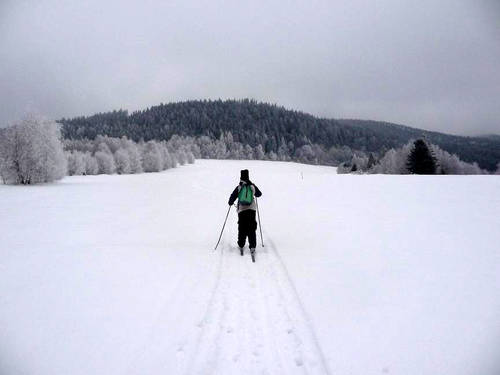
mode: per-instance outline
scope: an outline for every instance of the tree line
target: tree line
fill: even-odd
[[[461,160],[457,155],[448,153],[436,145],[429,143],[423,139],[418,139],[410,142],[399,148],[389,150],[378,160],[372,155],[356,155],[348,162],[340,164],[337,170],[340,173],[398,174],[444,174],[463,175],[486,174],[490,172],[480,168],[476,162],[472,163],[468,163]],[[499,161],[495,174],[500,174],[500,163]]]
[[[141,141],[137,143],[125,137],[117,138],[105,136],[97,136],[94,140],[84,139],[74,140],[62,139],[60,129],[61,125],[53,121],[37,116],[29,115],[17,124],[6,128],[0,128],[0,180],[6,184],[21,184],[25,185],[55,181],[67,175],[126,174],[149,172],[157,172],[188,163],[194,163],[195,159],[192,149],[194,142],[187,138],[173,137],[168,141]]]
[[[133,174],[147,172],[158,172],[188,163],[194,163],[195,159],[188,142],[181,139],[176,141],[172,140],[167,142],[163,141],[158,142],[153,140],[146,142],[142,141],[137,143],[125,137],[117,138],[100,135],[93,140],[84,139],[78,140],[63,140],[63,145],[68,163],[68,175],[120,174]]]
[[[303,153],[302,158],[310,157],[310,151],[302,146],[313,146],[316,160],[321,163],[325,162],[325,155],[331,148],[340,149],[345,146],[356,152],[372,153],[380,158],[391,148],[398,149],[413,139],[424,138],[448,152],[456,155],[468,163],[477,162],[481,168],[494,171],[500,159],[500,139],[493,137],[461,137],[426,131],[389,123],[371,121],[322,119],[298,111],[288,110],[279,106],[243,99],[245,100],[203,100],[164,104],[131,113],[122,110],[96,114],[92,116],[60,120],[63,136],[69,139],[93,139],[99,135],[106,135],[119,138],[125,136],[134,141],[147,140],[167,141],[174,135],[195,137],[208,136],[213,142],[230,132],[234,141],[253,148],[261,145],[265,155],[280,154],[280,149],[287,148],[289,156],[295,159],[298,154]]]
[[[277,150],[266,148],[262,143],[252,144],[241,142],[230,132],[221,132],[217,139],[206,135],[192,136],[173,135],[167,140],[145,140],[141,138],[137,142],[123,135],[119,137],[98,134],[93,138],[62,138],[61,124],[35,116],[27,116],[19,124],[6,128],[0,128],[0,178],[4,183],[17,184],[30,184],[57,180],[66,175],[121,174],[155,172],[175,167],[179,164],[192,163],[197,159],[239,159],[285,161],[297,161],[303,163],[338,166],[338,173],[374,173],[397,174],[422,173],[409,167],[410,159],[415,157],[415,149],[424,154],[428,150],[433,167],[425,174],[483,174],[490,173],[475,162],[469,163],[460,159],[458,155],[446,151],[439,146],[422,139],[413,140],[397,148],[391,148],[382,153],[370,152],[354,149],[346,145],[326,147],[322,144],[309,142],[299,146],[291,141],[287,142],[284,136],[279,137]],[[496,167],[496,173],[500,174],[500,161]]]

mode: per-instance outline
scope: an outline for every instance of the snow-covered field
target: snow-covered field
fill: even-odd
[[[469,374],[494,375],[500,373],[500,178],[496,176],[366,176],[336,175],[334,168],[275,162],[205,161],[156,174],[68,177],[58,183],[30,187],[0,186],[0,374],[406,374]],[[258,246],[257,262],[253,265],[247,252],[242,258],[235,247],[237,214],[232,209],[219,250],[213,252],[227,209],[227,200],[243,168],[250,168],[250,177],[264,193],[259,202],[265,247]]]

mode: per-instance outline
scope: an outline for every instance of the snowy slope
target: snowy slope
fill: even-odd
[[[192,165],[154,174],[111,176],[68,177],[58,184],[26,187],[0,186],[0,374],[419,374],[497,374],[500,369],[500,235],[498,228],[500,179],[495,176],[336,176],[334,168],[254,161],[199,161]],[[251,177],[263,192],[260,205],[265,247],[258,246],[257,263],[251,263],[248,251],[242,258],[235,247],[237,213],[231,211],[219,250],[212,252],[227,210],[226,203],[242,168],[249,168]]]

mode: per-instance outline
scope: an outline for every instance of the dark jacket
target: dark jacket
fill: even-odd
[[[244,182],[246,181],[240,181],[239,185],[236,187],[230,196],[228,203],[229,205],[233,205],[237,198],[240,190],[243,185],[246,184],[251,186],[255,197],[259,197],[262,196],[262,192],[259,190],[257,186],[250,181]],[[256,207],[255,198],[251,205],[240,205],[238,201],[238,213],[249,209],[256,210]]]

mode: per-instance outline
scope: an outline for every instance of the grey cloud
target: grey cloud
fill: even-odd
[[[73,116],[121,108],[133,110],[164,102],[202,98],[251,98],[276,103],[325,117],[378,119],[457,134],[500,133],[500,55],[498,7],[491,1],[444,0],[439,2],[424,0],[420,2],[388,0],[376,2],[355,0],[348,2],[316,1],[152,1],[71,2],[48,1],[6,1],[0,8],[0,123],[10,122],[29,108],[53,117]]]

